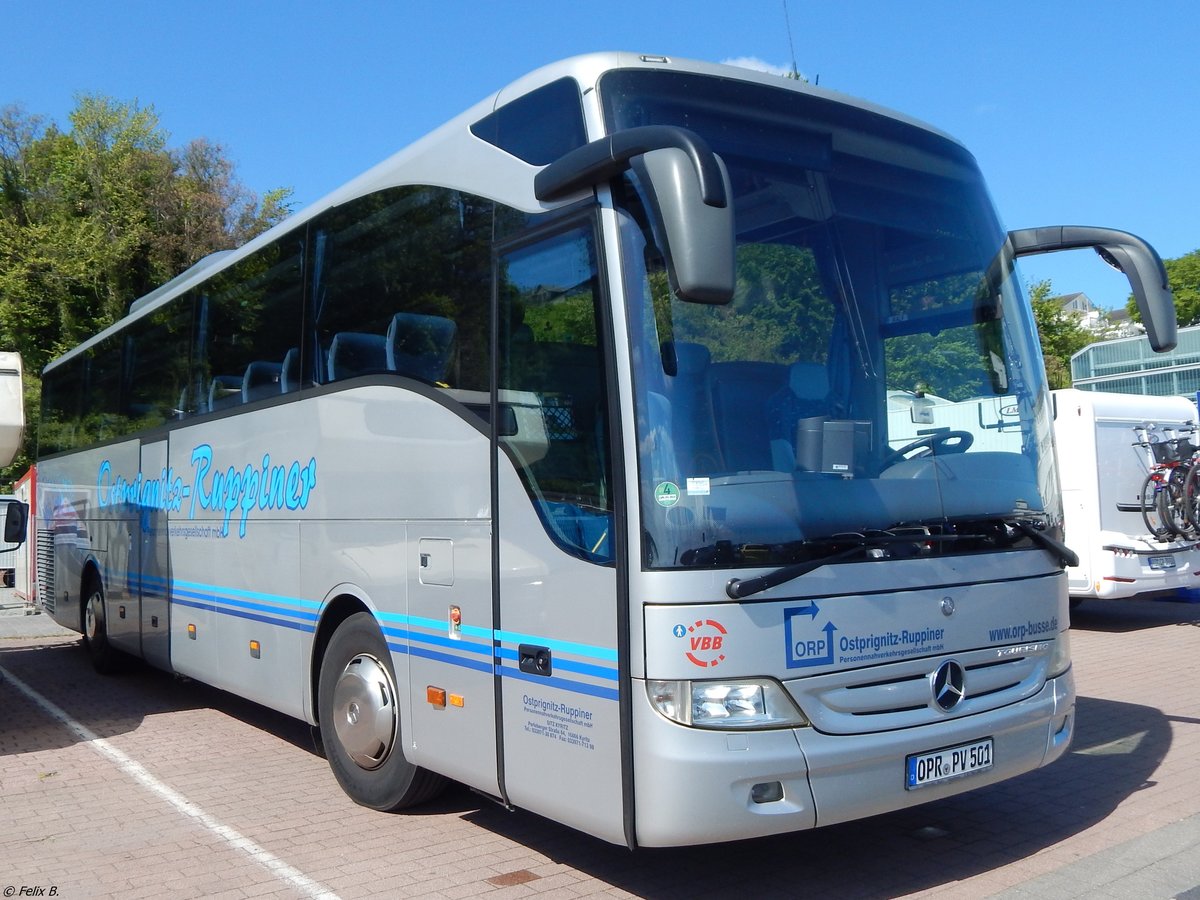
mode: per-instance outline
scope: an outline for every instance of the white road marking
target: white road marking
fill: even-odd
[[[338,895],[280,859],[267,850],[215,818],[181,794],[156,778],[138,762],[72,718],[62,709],[38,693],[0,665],[0,676],[13,685],[50,716],[57,720],[89,746],[115,764],[125,773],[154,794],[231,846],[245,853],[281,880],[291,885],[307,897],[329,900],[339,900]]]

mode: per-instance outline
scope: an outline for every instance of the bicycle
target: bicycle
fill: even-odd
[[[1200,467],[1196,465],[1196,453],[1200,448],[1189,440],[1195,429],[1187,429],[1182,434],[1176,430],[1159,429],[1153,423],[1133,428],[1138,438],[1133,445],[1145,447],[1150,455],[1149,471],[1142,485],[1140,496],[1142,518],[1151,535],[1157,540],[1164,541],[1176,537],[1194,539],[1200,535]]]

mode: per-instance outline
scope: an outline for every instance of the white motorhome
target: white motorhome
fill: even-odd
[[[23,366],[20,354],[15,352],[0,352],[0,466],[8,466],[16,456],[23,443],[25,423],[23,389]],[[11,588],[14,583],[14,567],[19,545],[24,542],[28,508],[14,496],[0,496],[0,585]]]
[[[1069,590],[1073,602],[1085,598],[1113,599],[1200,587],[1200,552],[1195,541],[1182,539],[1158,540],[1150,534],[1141,514],[1141,490],[1151,462],[1145,448],[1138,445],[1137,429],[1152,427],[1162,434],[1196,428],[1197,410],[1195,403],[1181,396],[1161,397],[1065,389],[1054,391],[1055,420],[1054,427],[1064,508],[1066,544],[1079,556],[1079,566],[1067,567]]]
[[[32,615],[40,610],[37,604],[36,555],[36,528],[29,528],[26,533],[26,540],[16,553],[14,567],[14,592],[16,599],[24,604],[25,612]],[[14,482],[13,494],[28,510],[28,521],[36,521],[36,468],[32,466],[23,475]]]
[[[25,423],[23,400],[23,368],[20,354],[15,352],[0,352],[0,465],[8,465],[22,445]]]

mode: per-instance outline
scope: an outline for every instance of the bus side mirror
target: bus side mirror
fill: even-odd
[[[721,305],[731,301],[735,286],[735,238],[732,189],[725,165],[700,136],[682,127],[653,125],[625,129],[570,151],[538,172],[534,179],[535,197],[544,202],[558,201],[617,176],[632,166],[648,193],[656,228],[660,228],[672,288],[682,300]]]
[[[1108,263],[1127,276],[1152,348],[1157,352],[1172,350],[1177,344],[1176,310],[1166,271],[1158,254],[1147,242],[1132,234],[1112,229],[1083,226],[1057,226],[1045,228],[1022,229],[1010,232],[1009,237],[1015,256],[1019,256],[1091,247]]]
[[[28,505],[18,500],[10,500],[6,505],[4,528],[4,540],[6,544],[15,545],[20,545],[26,540],[28,519]]]
[[[682,300],[707,304],[726,304],[732,300],[736,282],[735,235],[731,188],[727,171],[721,157],[713,156],[725,186],[726,203],[714,205],[704,200],[697,171],[687,154],[678,148],[670,147],[650,151],[633,160],[633,167],[650,195],[649,199],[661,231],[672,289]]]

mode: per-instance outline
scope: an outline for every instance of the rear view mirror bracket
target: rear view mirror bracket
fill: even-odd
[[[676,126],[644,126],[618,132],[569,152],[540,171],[534,178],[535,195],[544,202],[562,199],[580,190],[614,178],[633,167],[647,192],[648,205],[664,244],[672,290],[684,301],[721,305],[732,300],[735,286],[735,236],[731,187],[725,165],[698,134]]]
[[[1057,226],[1016,230],[1009,233],[1010,243],[1015,257],[1073,249],[1092,248],[1107,262],[1125,274],[1128,279],[1152,348],[1158,352],[1174,349],[1177,342],[1177,325],[1173,295],[1170,290],[1166,271],[1158,254],[1146,241],[1134,235],[1113,229],[1084,226]]]

